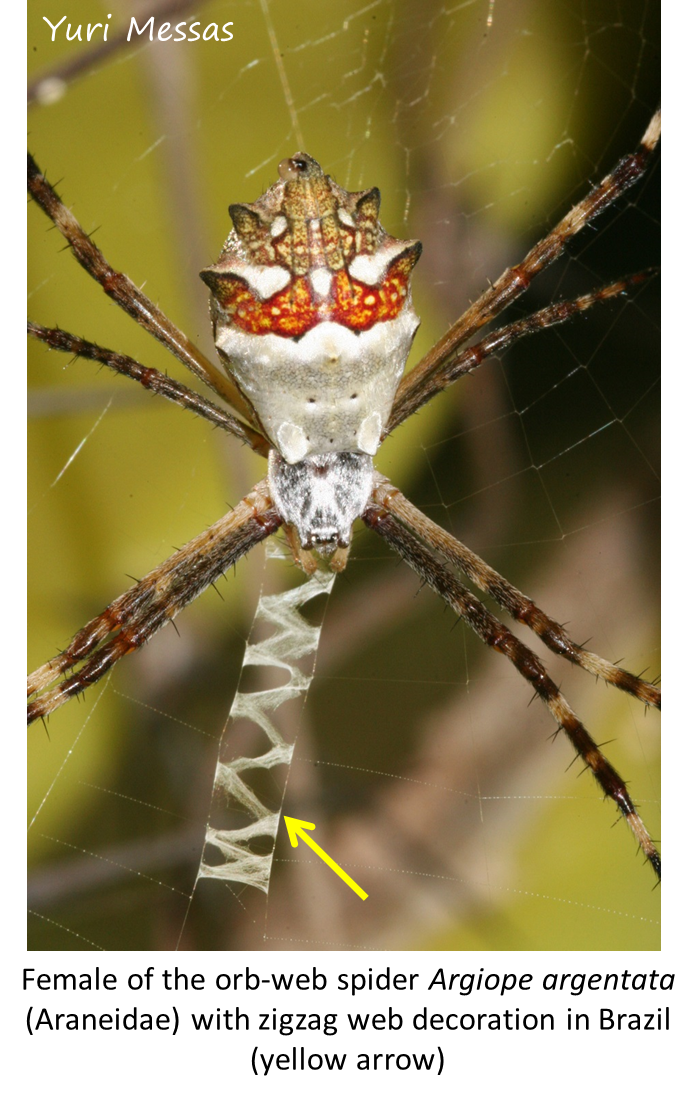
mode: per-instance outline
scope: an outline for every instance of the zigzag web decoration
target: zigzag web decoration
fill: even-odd
[[[278,712],[284,703],[297,698],[303,703],[312,682],[321,627],[309,625],[300,609],[317,596],[330,593],[336,574],[319,570],[314,575],[290,590],[279,594],[261,596],[257,607],[251,637],[263,622],[274,627],[270,637],[258,642],[247,641],[242,667],[277,668],[288,674],[288,681],[283,685],[264,690],[236,693],[221,743],[212,796],[212,810],[197,879],[208,878],[251,885],[267,894],[281,809],[281,794],[277,808],[269,808],[249,784],[265,778],[259,773],[291,762],[299,721],[293,726]],[[246,726],[252,726],[257,736],[261,733],[263,752],[249,756],[236,754],[235,749]],[[288,558],[277,544],[269,540],[267,556],[288,562]],[[236,823],[234,827],[216,827],[212,820],[223,813],[227,816],[232,813]],[[305,658],[313,658],[310,673],[304,672],[298,663]]]

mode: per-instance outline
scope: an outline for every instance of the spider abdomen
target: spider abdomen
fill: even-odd
[[[376,453],[386,427],[394,398],[418,324],[411,302],[410,275],[422,249],[418,241],[400,241],[388,235],[378,221],[379,191],[350,193],[337,185],[308,154],[299,153],[279,166],[280,180],[253,204],[231,206],[233,229],[216,264],[201,273],[212,293],[211,307],[216,347],[223,362],[251,403],[272,444],[289,464],[327,453]]]
[[[217,347],[223,358],[235,364],[234,375],[254,407],[266,432],[286,461],[292,464],[310,456],[332,452],[362,452],[373,456],[378,449],[418,321],[412,310],[404,311],[396,319],[374,325],[370,330],[358,333],[336,322],[322,322],[296,340],[273,335],[251,336],[231,326],[217,329]]]

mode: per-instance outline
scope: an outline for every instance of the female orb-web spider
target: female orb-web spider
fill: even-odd
[[[392,239],[379,224],[379,190],[351,193],[338,186],[308,154],[297,153],[279,165],[280,179],[254,203],[230,206],[233,227],[218,262],[201,273],[210,290],[214,338],[225,372],[213,365],[126,276],[112,269],[29,156],[28,185],[32,196],[65,237],[77,260],[112,298],[232,408],[226,410],[156,370],[58,329],[29,323],[29,333],[50,346],[106,365],[230,432],[268,460],[268,474],[227,514],[128,590],[76,634],[66,649],[28,677],[28,721],[45,716],[106,674],[122,656],[138,648],[254,546],[282,527],[297,564],[308,574],[321,565],[339,572],[346,567],[353,523],[357,518],[381,536],[487,645],[506,656],[539,695],[606,796],[613,798],[658,877],[661,858],[622,781],[551,679],[540,659],[485,608],[458,578],[462,574],[516,620],[530,627],[553,652],[647,704],[660,707],[660,689],[573,642],[565,629],[462,544],[420,512],[373,467],[372,459],[385,437],[436,394],[524,336],[562,322],[645,281],[653,272],[640,272],[505,325],[469,346],[472,337],[526,290],[534,276],[560,256],[568,241],[642,176],[660,137],[660,111],[652,117],[636,152],[625,157],[525,257],[490,286],[404,378],[402,373],[418,323],[411,304],[410,274],[422,251],[419,242]]]

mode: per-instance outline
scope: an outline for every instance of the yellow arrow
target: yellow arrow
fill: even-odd
[[[284,818],[292,847],[298,847],[299,837],[364,901],[369,895],[310,837],[305,834],[304,829],[314,830],[317,826],[313,823],[286,816]]]

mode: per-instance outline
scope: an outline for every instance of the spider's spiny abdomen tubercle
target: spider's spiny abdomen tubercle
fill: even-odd
[[[380,196],[377,189],[352,193],[338,186],[309,155],[299,152],[279,165],[280,179],[252,204],[230,206],[233,227],[217,263],[200,273],[210,289],[215,342],[220,357],[254,407],[269,438],[286,462],[294,464],[314,455],[346,452],[373,455],[377,451],[418,324],[411,302],[410,275],[422,249],[418,241],[400,241],[388,235],[378,221]]]

